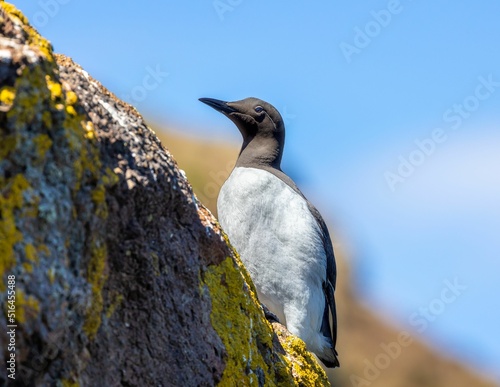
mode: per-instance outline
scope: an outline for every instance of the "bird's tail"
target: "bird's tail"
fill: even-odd
[[[329,348],[329,349],[325,351],[320,355],[318,357],[324,365],[328,368],[332,368],[339,367],[340,365],[338,358],[338,354],[334,348]]]
[[[321,361],[329,368],[339,367],[340,365],[338,358],[338,354],[335,348],[336,347],[337,333],[337,327],[336,308],[334,294],[334,286],[328,281],[324,283],[323,288],[325,295],[325,305],[321,328],[321,332],[328,343],[328,346],[322,351],[321,356],[318,356]],[[331,316],[332,321],[329,320]]]

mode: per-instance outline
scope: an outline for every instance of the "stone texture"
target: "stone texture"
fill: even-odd
[[[290,335],[278,323],[274,328],[265,320],[250,279],[213,216],[196,198],[189,183],[171,155],[133,107],[119,100],[70,59],[53,53],[51,45],[35,31],[21,13],[8,3],[0,2],[0,304],[6,305],[8,275],[16,275],[17,373],[12,385],[159,386],[268,385],[328,386],[325,374],[300,340]],[[7,355],[7,309],[0,315],[0,362],[4,365]],[[3,367],[0,371],[0,384],[5,384],[7,376]]]

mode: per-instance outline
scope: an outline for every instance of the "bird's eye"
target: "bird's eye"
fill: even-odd
[[[260,106],[256,106],[254,110],[258,113],[262,112],[263,110],[264,112],[264,108]]]

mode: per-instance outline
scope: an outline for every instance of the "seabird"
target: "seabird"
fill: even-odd
[[[233,103],[210,98],[199,98],[203,102],[226,116],[237,126],[243,137],[243,143],[234,169],[220,190],[217,203],[219,221],[233,245],[239,253],[255,284],[260,301],[285,324],[289,331],[303,340],[311,351],[329,368],[339,366],[336,349],[337,330],[336,309],[334,295],[336,280],[336,266],[332,243],[325,223],[318,211],[304,196],[290,177],[283,172],[280,166],[284,147],[285,129],[281,115],[271,104],[256,98],[247,98]]]

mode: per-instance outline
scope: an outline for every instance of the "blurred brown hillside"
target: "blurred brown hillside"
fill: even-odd
[[[203,204],[208,207],[211,212],[216,216],[216,203],[219,190],[221,186],[227,178],[234,166],[239,150],[234,144],[206,141],[202,141],[198,138],[185,135],[170,131],[168,132],[154,128],[156,133],[162,142],[171,152],[178,163],[180,168],[184,170],[198,197]]]
[[[470,387],[495,386],[494,382],[489,382],[457,362],[446,358],[427,347],[416,336],[400,337],[402,331],[386,323],[370,311],[363,307],[352,290],[350,282],[350,271],[345,259],[346,253],[342,249],[341,241],[335,241],[338,272],[337,304],[339,319],[339,336],[338,351],[340,356],[341,368],[328,372],[333,386],[410,387]],[[218,190],[231,171],[239,151],[236,145],[205,141],[170,131],[155,130],[159,137],[172,154],[186,174],[200,200],[215,214]],[[334,229],[332,233],[335,239]]]

